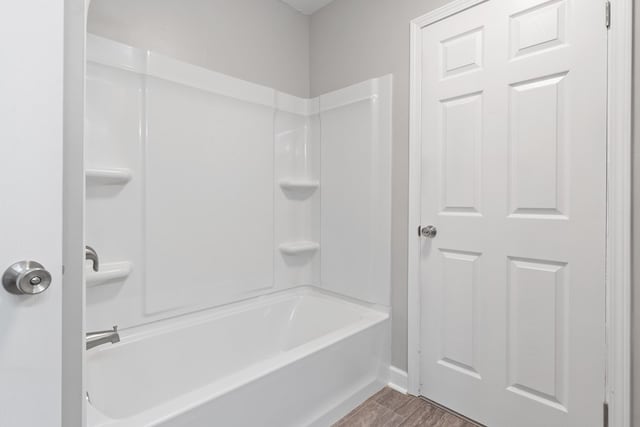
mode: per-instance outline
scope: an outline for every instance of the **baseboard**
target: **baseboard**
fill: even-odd
[[[407,392],[408,384],[408,375],[406,371],[403,371],[393,366],[390,366],[389,382],[388,386],[393,389],[404,394],[408,393]]]

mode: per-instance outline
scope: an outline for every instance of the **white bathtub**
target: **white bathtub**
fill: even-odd
[[[251,300],[192,316],[169,320],[123,332],[120,344],[100,346],[89,351],[87,357],[87,388],[89,395],[88,426],[140,427],[145,426],[245,426],[276,427],[327,426],[341,417],[371,394],[386,384],[389,365],[388,345],[389,317],[387,312],[332,296],[307,288],[303,288]]]

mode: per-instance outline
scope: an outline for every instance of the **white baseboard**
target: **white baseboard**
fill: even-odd
[[[403,371],[393,366],[390,366],[389,382],[388,386],[393,389],[404,394],[408,393],[407,392],[408,382],[408,375],[406,371]]]

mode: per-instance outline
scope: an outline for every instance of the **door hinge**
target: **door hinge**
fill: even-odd
[[[609,29],[611,25],[611,3],[610,1],[606,1],[605,6],[605,24],[607,29]]]
[[[603,425],[604,427],[608,427],[609,425],[609,406],[607,402],[604,402],[603,405]]]

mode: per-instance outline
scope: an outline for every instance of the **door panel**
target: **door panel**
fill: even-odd
[[[567,192],[566,137],[565,133],[566,119],[564,98],[566,87],[563,83],[566,73],[510,85],[509,133],[509,174],[508,181],[510,185],[509,204],[509,212],[511,216],[534,215],[566,217]]]
[[[50,272],[52,279],[49,289],[38,295],[13,295],[0,286],[0,426],[22,427],[41,426],[53,427],[61,425],[61,336],[62,258],[62,132],[63,82],[63,1],[33,0],[29,1],[5,1],[0,3],[0,50],[3,64],[0,68],[0,181],[0,276],[11,264],[24,260],[36,260]]]
[[[508,289],[507,348],[508,390],[553,406],[566,412],[566,355],[568,317],[566,289],[568,272],[566,264],[550,261],[515,258],[509,258]]]
[[[604,391],[604,320],[606,176],[606,36],[602,3],[576,0],[491,0],[421,29],[421,49],[422,225],[434,224],[439,232],[434,239],[423,239],[421,253],[421,394],[490,426],[600,426]]]
[[[476,366],[476,352],[474,346],[477,330],[474,315],[477,310],[477,301],[475,290],[478,284],[477,271],[477,265],[481,255],[477,253],[446,250],[441,250],[443,273],[443,289],[441,349],[442,355],[439,363],[443,365],[476,378],[479,376]]]
[[[443,162],[442,201],[441,214],[453,214],[480,215],[481,193],[481,169],[480,144],[482,140],[482,93],[474,93],[442,101],[441,108],[443,135],[442,148]]]

